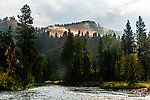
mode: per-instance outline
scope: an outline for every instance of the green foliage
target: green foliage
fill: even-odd
[[[18,70],[20,70],[22,66],[21,65],[21,64],[17,58],[16,59],[15,50],[15,46],[10,33],[11,33],[11,29],[9,26],[9,29],[7,33],[0,33],[0,90],[13,90],[18,88],[22,88],[22,83],[20,77],[21,77],[19,72],[18,74],[17,71]]]
[[[67,36],[66,40],[61,52],[60,57],[61,62],[65,65],[66,69],[65,67],[66,70],[64,80],[69,81],[71,80],[71,76],[72,66],[73,55],[74,47],[73,41],[74,43],[73,37],[73,33],[69,32]]]
[[[39,53],[37,58],[36,65],[32,67],[32,74],[35,78],[36,83],[37,82],[39,82],[43,81],[44,70],[46,67],[47,63],[46,56],[43,54],[41,54]]]
[[[104,82],[101,84],[100,85],[101,88],[108,89],[115,89],[113,90],[122,89],[137,89],[147,87],[147,85],[150,83],[140,82],[133,84],[131,84],[127,82],[122,81],[118,82],[116,81],[112,81],[110,82]]]
[[[73,41],[74,43],[73,37],[73,33],[69,32],[66,39],[65,43],[62,49],[62,51],[60,57],[61,61],[66,64],[70,64],[72,59],[74,47]]]
[[[25,81],[24,80],[24,84],[28,84],[24,87],[27,88],[32,87],[32,83],[36,82],[35,81],[34,77],[29,71],[27,74],[27,77]]]
[[[120,44],[118,40],[116,39],[117,38],[110,35],[106,36],[108,35],[101,37],[100,36],[99,44],[98,53],[98,57],[99,71],[98,76],[99,74],[99,80],[101,79],[109,81],[112,80],[116,79],[115,70],[115,68],[116,70],[118,66],[117,65],[118,60],[119,62],[120,56]]]
[[[74,35],[70,32],[69,31],[64,45],[60,56],[60,59],[64,66],[66,71],[65,70],[65,74],[64,78],[65,82],[75,83],[81,81],[86,81],[84,80],[88,79],[88,74],[90,73],[91,67],[91,52],[87,49],[86,45],[86,41],[82,37],[74,36],[72,36]],[[79,78],[80,77],[82,78]]]
[[[87,49],[88,50],[84,49],[83,59],[82,63],[83,73],[83,77],[84,81],[90,81],[93,79],[89,78],[89,77],[91,73],[92,65],[91,57],[92,59],[91,51]]]
[[[23,87],[22,86],[22,82],[17,80],[13,77],[6,75],[0,75],[0,90],[13,90],[22,89]]]
[[[134,54],[129,54],[131,55],[127,55],[121,58],[121,69],[120,73],[122,77],[123,81],[126,81],[132,84],[135,82],[139,81],[141,78],[143,74],[143,70],[141,64],[139,62],[138,57]]]
[[[146,26],[142,18],[141,17],[140,15],[139,18],[137,22],[136,21],[136,26],[137,30],[136,28],[137,40],[137,51],[138,57],[140,61],[141,62],[143,67],[145,71],[144,73],[144,77],[142,77],[146,80],[149,80],[149,74],[150,68],[147,66],[149,66],[148,63],[148,54],[149,56],[148,51],[149,50],[148,47],[149,46],[147,42],[148,42],[147,39],[146,31],[145,26]]]

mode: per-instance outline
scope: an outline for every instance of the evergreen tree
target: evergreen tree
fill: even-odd
[[[71,82],[72,67],[73,69],[72,62],[73,58],[74,46],[74,40],[73,36],[74,38],[73,33],[69,32],[71,31],[69,30],[65,43],[63,47],[60,55],[60,59],[64,66],[66,71],[64,77],[65,82],[68,83],[70,80]]]
[[[58,37],[57,31],[55,34],[55,39],[59,38]]]
[[[89,37],[89,33],[88,30],[85,34],[85,37],[88,38]]]
[[[67,32],[66,30],[63,34],[63,37],[66,37],[67,36]]]
[[[92,64],[91,59],[91,51],[86,48],[84,48],[83,54],[84,52],[83,57],[83,65],[82,63],[83,71],[83,80],[86,81],[91,81],[90,77],[88,77],[90,73],[91,69],[91,62]]]
[[[137,22],[136,23],[136,27],[137,41],[137,49],[138,57],[140,61],[141,62],[143,67],[144,67],[145,70],[144,77],[145,80],[148,80],[148,72],[149,68],[148,68],[146,60],[147,58],[146,50],[147,38],[146,33],[145,24],[142,18],[141,17],[140,15],[139,18]]]
[[[84,39],[80,38],[82,37],[75,36],[74,39],[74,47],[73,56],[73,60],[72,64],[73,66],[72,75],[72,79],[74,83],[78,82],[82,80],[83,79],[78,77],[82,77],[82,73],[80,72],[82,72],[84,67],[85,67],[87,66],[83,66],[83,60],[82,62],[83,58],[82,60],[83,55],[83,51],[85,47],[85,43]]]
[[[140,15],[139,18],[137,22],[136,21],[136,26],[137,30],[136,28],[137,39],[137,43],[138,47],[137,52],[138,50],[138,56],[140,60],[142,56],[142,52],[144,52],[146,48],[145,49],[146,39],[146,33],[145,24],[142,18],[141,17]]]
[[[150,61],[149,63],[150,59],[150,32],[147,37],[146,43],[145,46],[146,50],[145,51],[145,58],[146,56],[145,61],[147,68],[146,70],[148,71],[146,71],[148,76],[147,77],[148,81],[150,78],[150,66],[149,68],[150,64]]]
[[[135,44],[134,37],[130,24],[129,20],[128,20],[126,25],[126,29],[124,29],[124,34],[123,34],[121,43],[122,47],[123,50],[125,55],[128,54],[128,55],[135,52]]]
[[[80,30],[78,30],[78,36],[80,36]]]
[[[35,43],[36,37],[34,33],[35,31],[34,27],[32,26],[33,22],[33,18],[31,16],[31,12],[30,8],[27,4],[23,6],[20,11],[21,11],[22,15],[18,15],[19,21],[21,23],[18,23],[19,27],[18,29],[17,27],[17,35],[15,36],[16,40],[17,40],[16,45],[21,51],[21,53],[20,58],[23,63],[24,67],[22,71],[22,78],[24,81],[24,87],[28,84],[32,82],[33,82],[32,71],[32,69],[36,62],[37,54],[38,54],[37,51]]]
[[[99,42],[98,55],[98,59],[97,57],[99,66],[99,71],[98,75],[100,80],[111,81],[116,79],[115,73],[116,65],[118,68],[117,63],[119,59],[120,53],[120,45],[118,40],[113,36],[113,37],[110,35],[106,36],[108,35],[101,37]]]
[[[66,83],[75,84],[76,82],[85,81],[88,79],[88,76],[90,72],[91,66],[91,54],[89,50],[87,49],[85,40],[81,37],[75,36],[72,35],[74,34],[69,31],[65,43],[61,52],[60,59],[62,62],[66,71],[65,73],[65,77],[64,80]]]
[[[102,38],[104,37],[100,37],[98,47],[98,56],[97,56],[100,72],[99,70],[98,76],[101,78],[103,78],[103,68],[104,70],[103,61],[103,56],[104,58],[103,53],[103,47],[104,49],[103,39]]]

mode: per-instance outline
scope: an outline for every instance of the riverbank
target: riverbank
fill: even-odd
[[[150,85],[150,82],[140,82],[132,84],[125,82],[104,82],[98,86],[102,87],[100,88],[107,89],[134,89],[147,88],[149,89]]]
[[[72,92],[77,93],[81,92],[81,94],[85,93],[89,93],[93,95],[105,95],[104,97],[102,96],[101,99],[103,100],[105,98],[106,94],[108,94],[108,99],[110,95],[116,95],[117,92],[118,97],[116,98],[113,97],[115,96],[111,96],[111,98],[112,100],[120,98],[122,96],[127,95],[124,99],[124,100],[128,100],[131,96],[131,98],[139,97],[143,97],[144,99],[145,100],[145,97],[150,96],[150,90],[149,92],[150,82],[143,82],[135,83],[134,88],[130,86],[131,87],[128,87],[128,83],[124,82],[104,82],[100,84],[100,82],[91,82],[77,83],[78,86],[67,86],[63,84],[63,81],[46,81],[43,83],[36,83],[32,85],[35,87],[21,90],[22,91],[27,91],[24,93],[26,93],[31,90],[38,89],[44,88],[45,90],[50,89],[51,89],[52,93],[54,93],[53,87],[57,87],[55,89],[59,88],[66,89],[66,91],[74,91]],[[9,92],[22,93],[19,91],[3,91],[0,93],[4,92],[5,93]],[[44,98],[47,98],[48,94],[44,95],[47,96]],[[93,97],[97,99],[97,96]],[[57,93],[61,91],[56,91]],[[42,92],[43,94],[43,89],[42,90],[41,94]],[[69,96],[70,98],[70,95],[66,96],[68,97]],[[38,98],[41,97],[40,95]],[[86,100],[88,100],[87,98]],[[132,98],[131,100],[133,100]],[[149,100],[148,98],[147,100]],[[34,94],[35,95],[36,93]]]
[[[140,82],[132,84],[130,84],[126,82],[116,82],[112,81],[114,82],[101,82],[103,83],[99,82],[89,82],[77,83],[77,85],[75,86],[82,87],[99,87],[100,89],[104,89],[110,91],[115,91],[126,92],[128,94],[133,94],[135,96],[139,96],[144,97],[150,94],[150,82]]]
[[[71,86],[84,87],[99,87],[103,89],[133,89],[148,88],[146,89],[150,90],[150,82],[144,81],[146,82],[142,81],[144,82],[139,82],[132,84],[127,83],[129,82],[121,82],[123,81],[119,82],[114,81],[110,82],[78,82],[75,84],[64,84],[62,80],[60,81],[46,81],[42,84],[44,85],[48,84],[61,85]]]
[[[122,89],[134,89],[147,88],[145,89],[150,90],[150,82],[139,82],[132,84],[127,83],[129,82],[117,82],[114,81],[110,82],[100,82],[102,83],[98,82],[86,82],[79,84],[78,85],[78,86],[93,87],[97,86],[103,89],[111,89],[115,90]]]
[[[135,91],[139,89],[143,89],[143,91],[150,91],[150,82],[140,82],[132,84],[130,84],[126,82],[114,82],[116,81],[108,82],[78,82],[75,84],[64,84],[62,80],[58,81],[46,81],[42,83],[37,83],[29,84],[32,86],[27,86],[29,87],[25,89],[28,89],[29,88],[42,86],[47,85],[53,84],[54,85],[61,85],[68,86],[83,87],[98,87],[102,89],[115,90],[128,89],[133,90]],[[15,89],[11,89],[11,91],[16,90],[21,90],[24,88],[19,88]],[[7,91],[9,90],[5,90],[3,91]]]

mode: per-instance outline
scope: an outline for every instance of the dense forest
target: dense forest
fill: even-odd
[[[131,28],[129,20],[127,20],[126,27],[122,36],[116,36],[116,34],[99,34],[95,33],[91,37],[88,32],[84,35],[79,31],[77,35],[74,35],[71,30],[65,31],[61,37],[58,37],[56,32],[55,36],[49,34],[45,32],[41,34],[38,34],[38,29],[32,26],[33,22],[33,18],[31,16],[31,10],[28,5],[24,5],[20,10],[22,15],[18,15],[19,22],[17,23],[16,34],[12,36],[12,29],[9,25],[7,33],[1,30],[0,35],[0,90],[12,90],[26,88],[32,86],[33,83],[41,83],[48,80],[63,80],[63,83],[67,85],[76,85],[76,83],[89,82],[93,82],[114,81],[123,81],[128,82],[132,84],[139,81],[149,81],[150,77],[150,34],[146,33],[145,23],[140,15],[136,24],[136,32],[134,33]]]

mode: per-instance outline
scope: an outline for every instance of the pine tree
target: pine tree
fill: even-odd
[[[148,80],[148,72],[149,68],[148,68],[146,60],[147,58],[146,49],[147,39],[145,26],[146,26],[142,18],[141,17],[140,15],[139,18],[137,22],[136,21],[136,26],[137,30],[136,28],[137,40],[137,49],[138,57],[143,66],[145,70],[144,77],[145,80]]]
[[[84,52],[83,57],[83,65],[82,63],[83,71],[83,80],[86,81],[91,81],[89,77],[88,79],[88,77],[90,73],[91,67],[91,62],[92,64],[91,59],[91,51],[86,48],[84,48],[83,54]]]
[[[68,85],[68,83],[71,84],[75,84],[76,82],[85,81],[88,79],[88,76],[90,72],[91,66],[91,54],[89,50],[87,49],[85,39],[81,38],[83,37],[73,36],[73,32],[72,34],[71,31],[68,31],[68,34],[64,45],[60,55],[60,59],[62,63],[64,66],[64,68],[66,72],[65,71],[65,76],[64,80]]]
[[[23,63],[24,67],[22,71],[22,78],[24,81],[24,86],[25,86],[30,83],[33,82],[33,78],[31,74],[32,70],[33,67],[36,62],[37,55],[37,51],[35,43],[36,37],[34,33],[35,31],[34,27],[32,26],[33,22],[33,18],[31,16],[31,12],[30,8],[27,4],[23,6],[20,11],[21,11],[22,15],[18,15],[19,21],[21,23],[18,23],[19,28],[17,28],[17,35],[15,37],[17,41],[16,44],[17,47],[20,48],[21,52],[20,58]]]
[[[147,71],[147,77],[148,81],[150,78],[150,66],[149,68],[150,64],[150,61],[149,63],[150,59],[150,32],[147,37],[146,43],[145,46],[145,50],[146,48],[145,53],[145,62],[147,67],[146,71],[147,69],[146,73]]]
[[[124,29],[124,34],[123,34],[121,43],[122,47],[123,50],[125,55],[127,55],[128,53],[128,55],[135,52],[135,44],[134,37],[130,24],[129,20],[128,20],[126,25],[126,29]]]
[[[58,37],[57,31],[55,34],[55,39],[59,38]]]
[[[71,33],[70,29],[68,32],[68,35],[67,35],[65,43],[63,47],[60,55],[60,59],[63,64],[65,68],[66,72],[65,73],[64,80],[67,84],[70,80],[71,82],[71,76],[73,67],[72,63],[73,59],[74,45],[74,38],[73,33]]]
[[[83,64],[82,58],[83,56],[83,51],[85,47],[85,43],[84,39],[80,38],[82,37],[75,36],[74,39],[74,46],[73,57],[73,61],[72,65],[73,65],[72,75],[72,79],[74,83],[78,82],[82,80],[83,79],[78,77],[82,77],[81,70],[84,69],[82,68],[86,66],[82,66]]]
[[[103,41],[103,37],[100,37],[98,47],[98,57],[97,55],[98,62],[100,69],[99,67],[100,70],[98,74],[100,78],[103,78],[103,68],[104,70],[103,61],[103,56],[104,58],[103,53],[104,46]]]
[[[142,18],[141,17],[140,15],[139,18],[137,22],[136,21],[136,26],[137,30],[136,28],[137,39],[137,43],[138,47],[137,52],[138,50],[138,56],[140,60],[142,56],[142,52],[146,51],[145,50],[146,38],[146,33],[145,24]]]
[[[110,81],[115,80],[116,76],[115,77],[116,65],[118,68],[117,64],[120,54],[120,44],[118,40],[113,36],[109,35],[107,35],[102,37],[101,36],[99,43],[98,53],[98,57],[99,71],[98,76],[99,74],[99,79],[101,79],[101,81]]]

